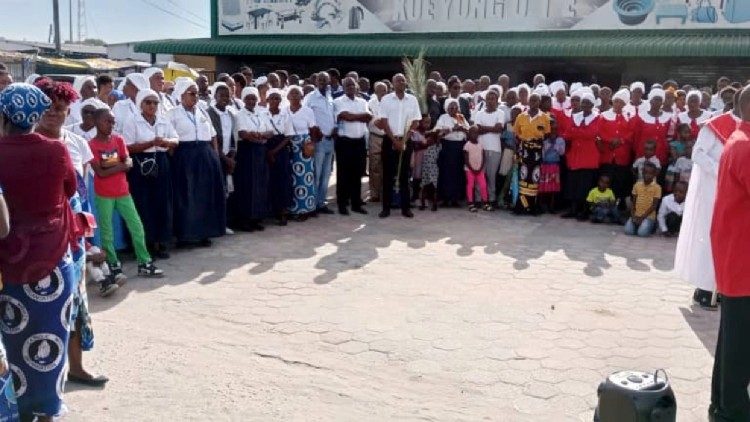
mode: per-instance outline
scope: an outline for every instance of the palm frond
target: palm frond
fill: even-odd
[[[424,58],[426,49],[422,48],[417,57],[412,59],[408,57],[404,57],[402,61],[405,76],[407,83],[413,94],[418,100],[421,113],[425,115],[428,111],[427,98],[427,66],[428,64]]]

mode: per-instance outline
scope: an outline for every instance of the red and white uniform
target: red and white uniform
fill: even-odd
[[[624,112],[616,113],[611,109],[604,112],[599,115],[599,138],[601,139],[600,156],[600,165],[611,164],[621,166],[630,166],[632,163],[632,125],[630,120]],[[620,143],[616,148],[612,149],[612,144],[615,139],[619,139]]]
[[[600,153],[595,141],[599,135],[599,130],[600,119],[597,113],[593,112],[588,116],[584,117],[582,111],[573,115],[571,119],[571,123],[565,134],[565,138],[567,142],[566,161],[567,165],[570,170],[592,169],[598,169],[600,157]]]
[[[676,124],[686,124],[690,125],[691,131],[691,139],[696,140],[701,127],[714,115],[709,111],[703,109],[701,115],[697,118],[694,119],[690,117],[687,111],[678,114]]]
[[[652,116],[646,111],[642,111],[636,117],[632,119],[633,127],[633,145],[635,157],[642,157],[644,154],[644,146],[646,141],[651,140],[656,140],[656,156],[661,163],[667,163],[669,155],[668,139],[668,135],[673,124],[673,115],[662,111],[659,117]]]

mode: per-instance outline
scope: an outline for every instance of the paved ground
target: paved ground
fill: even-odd
[[[163,265],[169,277],[160,281],[134,279],[112,299],[92,298],[97,348],[84,356],[91,367],[113,378],[104,391],[67,387],[71,420],[92,421],[189,420],[332,421],[438,420],[443,421],[591,421],[598,383],[609,373],[621,369],[667,369],[676,390],[680,422],[705,420],[718,315],[690,307],[691,289],[671,275],[674,240],[625,238],[617,227],[582,224],[553,217],[521,218],[502,213],[471,214],[463,210],[420,211],[414,221],[396,217],[380,221],[370,205],[371,215],[350,217],[328,216],[285,228],[271,227],[261,234],[245,234],[222,238],[213,249],[177,253]]]

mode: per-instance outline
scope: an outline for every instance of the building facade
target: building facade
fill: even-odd
[[[343,71],[358,69],[374,78],[385,77],[400,69],[402,58],[424,51],[432,69],[465,77],[487,74],[494,78],[503,72],[520,80],[542,71],[552,79],[580,80],[616,86],[636,79],[652,82],[673,78],[685,83],[711,85],[720,74],[744,81],[750,77],[746,70],[750,62],[750,0],[706,1],[702,0],[297,0],[212,0],[211,38],[144,42],[136,45],[135,50],[148,53],[216,56],[216,71],[235,71],[240,65],[250,65],[258,75],[277,68],[284,68],[304,76],[322,68],[336,67]]]

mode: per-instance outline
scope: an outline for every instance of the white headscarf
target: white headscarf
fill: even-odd
[[[623,88],[613,95],[612,98],[613,101],[618,99],[622,101],[626,104],[628,104],[630,100],[630,93],[628,89],[624,88]]]
[[[245,87],[241,92],[241,100],[244,100],[249,95],[254,95],[257,97],[255,98],[260,98],[259,92],[257,88],[253,87]]]
[[[83,119],[83,109],[88,106],[92,106],[96,109],[109,109],[110,107],[105,103],[100,100],[96,97],[91,97],[81,102],[79,110],[81,114],[81,119]]]
[[[579,82],[575,82],[570,85],[570,92],[572,96],[574,93],[582,88],[583,88],[583,84]]]
[[[688,92],[686,96],[686,102],[689,102],[691,97],[695,96],[696,97],[697,97],[699,102],[701,102],[703,98],[703,95],[701,91],[697,90],[692,90]]]
[[[549,87],[551,92],[553,96],[557,94],[560,91],[565,91],[565,83],[562,81],[557,81],[553,82]]]
[[[631,92],[637,89],[639,89],[642,91],[641,92],[645,93],[645,85],[643,82],[637,81],[632,83],[631,82],[630,89]]]
[[[210,88],[212,96],[212,98],[215,102],[218,89],[219,88],[223,87],[230,91],[230,98],[231,96],[231,91],[226,83],[224,82],[218,81],[220,82],[215,82]]]
[[[175,82],[175,87],[173,93],[173,97],[181,100],[182,95],[191,87],[195,87],[197,90],[197,84],[191,78],[185,77],[179,77]]]
[[[531,89],[528,84],[527,84],[524,83],[517,86],[517,92],[520,92],[521,89],[526,89],[527,91],[527,92],[531,93]]]
[[[266,94],[266,98],[268,98],[272,95],[275,94],[279,95],[283,100],[284,98],[283,92],[279,89],[275,88],[270,88]]]
[[[142,103],[145,99],[146,99],[150,97],[154,97],[158,100],[159,100],[159,96],[157,92],[151,89],[146,89],[144,90],[140,90],[137,95],[136,98],[136,106],[140,111]]]
[[[95,85],[96,81],[96,80],[94,76],[90,75],[87,75],[83,76],[76,76],[73,82],[73,88],[80,94],[81,94],[81,90],[85,82],[90,81],[94,83]]]
[[[144,76],[142,73],[131,73],[126,76],[126,80],[135,86],[139,90],[150,89],[150,84],[148,80]]]
[[[663,89],[659,88],[653,88],[649,93],[648,97],[649,101],[653,99],[654,98],[661,98],[662,102],[665,98],[665,92]]]
[[[27,84],[33,85],[36,79],[41,77],[42,76],[36,73],[33,73],[27,77],[25,81],[26,85]]]
[[[304,97],[304,92],[302,88],[300,86],[296,85],[292,85],[287,88],[287,98],[292,91],[296,91],[301,95],[299,96]]]
[[[459,103],[458,99],[452,98],[447,98],[444,103],[444,109],[446,112],[446,114],[449,107],[452,103],[456,103],[457,107],[459,104]]]
[[[146,68],[143,72],[144,77],[147,79],[158,73],[164,74],[162,69],[155,67]]]
[[[572,91],[571,98],[576,97],[582,100],[586,94],[593,96],[593,91],[588,87],[581,87],[576,90]]]
[[[267,83],[268,81],[267,77],[266,76],[262,76],[254,80],[255,84],[255,86],[258,87]]]
[[[593,93],[587,92],[583,92],[581,95],[581,102],[586,101],[588,101],[593,104],[595,103],[595,95],[594,97]],[[580,93],[583,90],[579,90]]]
[[[542,96],[552,96],[549,87],[545,84],[539,84],[534,90],[533,92],[537,94],[541,97]]]

